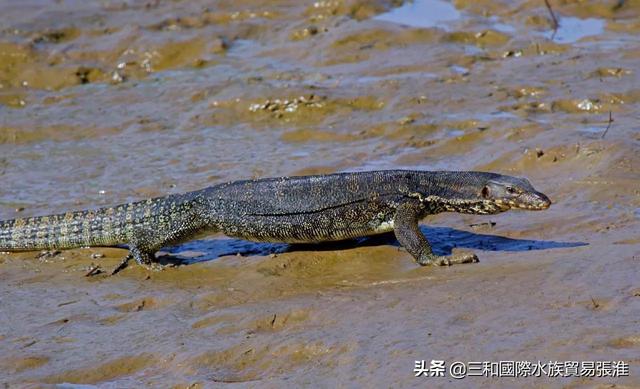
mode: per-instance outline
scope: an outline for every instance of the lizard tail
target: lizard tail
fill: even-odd
[[[136,216],[134,212],[128,212],[131,204],[124,204],[116,207],[105,208],[89,211],[68,212],[63,214],[0,221],[0,251],[25,251],[54,249],[67,249],[88,246],[110,246],[127,243],[126,221]]]

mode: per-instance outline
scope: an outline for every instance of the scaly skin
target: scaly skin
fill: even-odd
[[[68,249],[78,247],[128,245],[131,257],[146,267],[155,267],[155,252],[165,246],[191,239],[202,234],[218,232],[248,240],[293,243],[309,243],[340,240],[394,231],[401,245],[422,265],[443,265],[478,261],[473,253],[443,257],[434,255],[426,238],[419,231],[418,222],[428,215],[449,211],[473,214],[494,214],[514,208],[540,210],[548,208],[551,202],[545,195],[536,191],[526,179],[482,172],[442,172],[390,170],[298,177],[288,177],[231,182],[184,194],[162,197],[100,209],[4,221],[0,222],[0,251],[25,251],[49,249]]]

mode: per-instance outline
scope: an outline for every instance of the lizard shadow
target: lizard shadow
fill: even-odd
[[[214,260],[222,256],[235,255],[245,256],[278,254],[287,252],[306,251],[323,251],[342,250],[359,247],[386,245],[400,246],[392,232],[384,234],[349,240],[311,244],[259,243],[230,238],[206,240],[195,240],[161,250],[170,254],[159,258],[160,263],[185,264]],[[515,239],[496,235],[482,234],[445,227],[437,227],[421,226],[421,230],[429,240],[436,255],[450,255],[453,248],[464,248],[488,251],[520,251],[543,250],[584,246],[589,244],[584,242],[563,242],[548,240]]]

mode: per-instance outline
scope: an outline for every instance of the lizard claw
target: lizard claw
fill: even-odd
[[[434,260],[433,261],[433,265],[440,266],[451,266],[452,264],[451,259],[447,257],[441,256],[442,257],[438,257]]]

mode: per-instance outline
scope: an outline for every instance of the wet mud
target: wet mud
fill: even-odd
[[[474,250],[481,263],[443,268],[419,268],[391,235],[327,245],[257,244],[216,235],[162,250],[161,262],[174,266],[153,274],[133,265],[111,277],[107,276],[127,252],[120,248],[86,248],[42,255],[38,253],[0,254],[0,382],[7,387],[47,387],[63,383],[117,387],[212,387],[232,383],[248,387],[315,386],[552,387],[639,387],[640,383],[640,45],[640,4],[636,1],[550,1],[559,24],[556,29],[544,1],[455,0],[377,1],[135,1],[103,2],[32,0],[0,3],[0,220],[89,208],[198,189],[216,183],[245,178],[393,168],[491,171],[526,177],[555,203],[545,212],[512,212],[491,216],[444,214],[428,218],[422,228],[439,254]],[[564,361],[623,360],[630,364],[629,378],[414,378],[414,360],[457,361]]]

